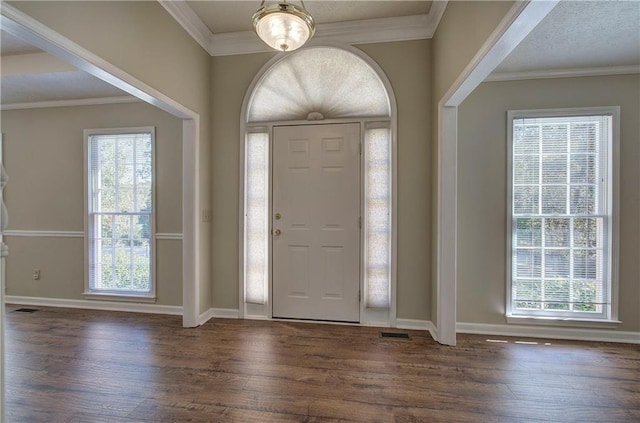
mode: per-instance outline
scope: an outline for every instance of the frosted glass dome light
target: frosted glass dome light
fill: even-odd
[[[268,45],[276,50],[285,51],[292,51],[298,49],[308,41],[313,35],[315,31],[315,25],[312,17],[304,8],[304,6],[296,6],[285,1],[274,3],[270,3],[265,5],[263,0],[259,8],[253,15],[252,20],[254,29],[258,36]]]

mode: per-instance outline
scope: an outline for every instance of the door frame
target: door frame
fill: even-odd
[[[303,126],[356,123],[360,125],[360,141],[363,146],[367,124],[385,124],[391,130],[391,189],[392,193],[391,210],[391,246],[390,305],[388,309],[377,309],[367,308],[364,301],[360,300],[360,325],[367,326],[384,326],[395,327],[397,315],[397,194],[397,148],[395,119],[388,117],[369,117],[367,118],[353,118],[331,119],[312,121],[302,120],[247,123],[243,126],[240,154],[241,167],[240,184],[241,189],[239,213],[239,318],[261,320],[279,320],[273,317],[273,300],[272,237],[268,241],[267,261],[269,265],[267,289],[267,297],[264,304],[253,304],[245,302],[244,269],[244,243],[245,151],[245,136],[250,133],[257,132],[267,133],[269,138],[269,166],[267,183],[269,190],[267,209],[271,216],[273,212],[273,187],[272,182],[273,146],[273,128],[277,126]],[[364,152],[360,156],[360,210],[363,217],[365,212],[364,189],[366,167],[364,161],[365,157]],[[364,299],[364,249],[365,233],[364,226],[360,233],[360,264],[359,287]],[[270,235],[272,228],[272,220],[268,218],[268,231]]]

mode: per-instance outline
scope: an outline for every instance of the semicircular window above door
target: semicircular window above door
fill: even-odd
[[[319,113],[326,119],[353,117],[391,117],[391,110],[388,93],[380,78],[373,68],[360,57],[351,52],[331,47],[316,47],[301,50],[286,57],[269,68],[258,82],[252,96],[248,112],[248,122],[257,122],[299,120],[307,119],[309,113]]]

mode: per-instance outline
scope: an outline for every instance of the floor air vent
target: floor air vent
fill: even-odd
[[[21,308],[14,310],[14,312],[31,313],[33,313],[39,311],[38,309],[26,308]]]
[[[388,332],[380,332],[380,337],[383,338],[388,338],[407,339],[411,339],[408,333]]]

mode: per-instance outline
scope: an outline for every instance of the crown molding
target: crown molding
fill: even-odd
[[[308,45],[317,45],[325,43],[360,44],[427,39],[432,38],[443,15],[447,4],[447,0],[434,1],[428,14],[333,23],[320,24],[316,25],[316,34]],[[157,0],[168,12],[211,56],[222,56],[269,52],[274,52],[261,41],[253,31],[244,31],[214,34],[209,29],[188,4],[182,1]]]
[[[316,29],[316,34],[307,45],[320,45],[328,43],[357,44],[414,40],[431,38],[435,29],[429,28],[429,15],[414,15],[413,16],[386,18],[323,24],[317,24]],[[210,52],[211,56],[221,56],[268,52],[274,51],[261,41],[253,31],[243,31],[227,33],[213,34]]]
[[[344,22],[321,24],[317,25],[316,35],[312,41],[315,39],[320,42],[326,41],[333,42],[338,42],[348,44],[361,44],[381,42],[413,40],[430,38],[433,32],[427,26],[429,22],[429,14],[373,19]]]
[[[628,65],[626,66],[592,67],[586,68],[561,69],[517,72],[494,72],[487,77],[484,82],[494,82],[539,79],[561,78],[599,76],[621,75],[630,74],[636,74],[640,73],[640,65]]]
[[[240,32],[234,32],[215,34],[212,35],[209,53],[212,56],[222,56],[248,54],[267,52],[276,52],[262,42],[253,31],[242,31]]]
[[[430,34],[428,38],[432,38],[434,36],[440,22],[443,16],[447,6],[448,0],[434,0],[428,13],[428,18],[427,27],[430,31]]]
[[[61,100],[46,101],[4,104],[0,106],[0,110],[11,110],[34,109],[44,108],[63,107],[87,106],[128,103],[141,102],[140,98],[128,95],[124,96],[79,99]]]
[[[189,34],[195,41],[211,55],[211,41],[214,35],[190,6],[184,1],[157,0],[160,4]]]

